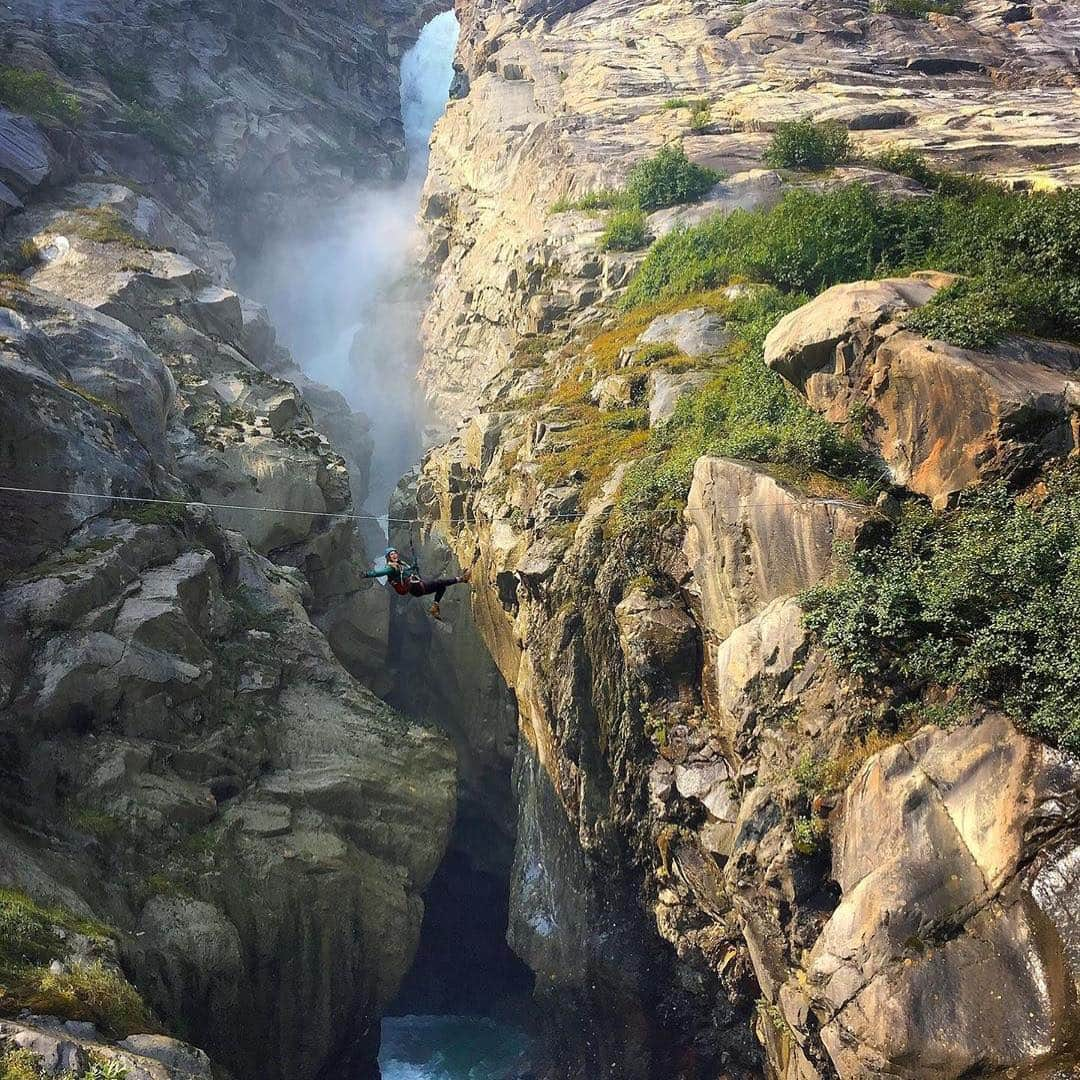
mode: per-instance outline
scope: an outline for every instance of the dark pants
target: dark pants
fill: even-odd
[[[420,581],[411,583],[409,589],[411,595],[418,597],[434,594],[435,602],[440,602],[447,588],[461,582],[462,578],[454,577],[437,579],[429,582]]]

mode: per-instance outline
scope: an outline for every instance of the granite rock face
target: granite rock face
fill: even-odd
[[[550,1077],[764,1076],[796,1080],[878,1076],[1055,1075],[1075,1066],[1069,867],[1076,829],[1073,763],[1022,735],[1007,716],[977,711],[952,731],[873,728],[879,708],[831,664],[803,625],[799,594],[833,573],[835,545],[860,545],[891,526],[893,495],[872,506],[756,464],[707,455],[696,460],[685,515],[622,515],[618,490],[627,466],[651,453],[644,436],[625,436],[626,453],[597,467],[596,426],[619,433],[668,421],[679,397],[722,375],[728,341],[722,319],[698,297],[626,316],[612,309],[643,256],[599,250],[602,218],[552,205],[622,181],[635,162],[678,139],[692,159],[729,174],[698,203],[649,215],[652,236],[723,213],[774,204],[788,186],[863,182],[890,199],[924,198],[916,183],[858,162],[823,180],[764,170],[762,155],[776,121],[809,115],[846,124],[859,151],[911,146],[940,166],[978,171],[1030,189],[1073,182],[1080,156],[1072,59],[1080,24],[1062,5],[970,2],[961,16],[912,19],[834,0],[741,4],[461,1],[458,95],[435,130],[423,217],[435,285],[425,324],[424,386],[448,438],[425,457],[412,502],[416,536],[474,568],[471,621],[516,699],[520,743],[514,777],[518,821],[509,939],[537,974],[537,1003],[554,1055]],[[943,504],[982,479],[1022,480],[1077,445],[1073,350],[1050,342],[1010,340],[990,354],[959,350],[904,329],[904,318],[951,279],[916,272],[906,278],[842,284],[781,321],[767,342],[767,361],[815,409],[881,459],[880,487]],[[690,131],[685,110],[663,106],[679,97],[707,100],[711,118]],[[1008,1022],[1002,985],[1015,986],[1024,1016]],[[843,861],[858,848],[866,858],[861,871]],[[755,286],[737,282],[729,301]]]
[[[1064,457],[1077,448],[1077,403],[1080,399],[1080,349],[1070,345],[1013,336],[989,351],[976,351],[926,339],[903,328],[902,313],[927,301],[948,276],[927,274],[918,277],[837,285],[781,320],[766,340],[766,362],[804,393],[809,403],[833,421],[842,421],[860,405],[867,414],[862,429],[867,443],[877,452],[895,482],[944,506],[958,493],[979,482],[1022,477],[1047,461]]]
[[[845,123],[859,149],[872,153],[886,145],[916,148],[941,166],[996,175],[1017,186],[1047,187],[1074,182],[1080,165],[1080,132],[1074,102],[1080,24],[1070,6],[1048,1],[1019,6],[995,0],[971,0],[959,17],[933,15],[924,20],[877,12],[873,5],[826,0],[659,4],[636,0],[541,0],[527,5],[493,0],[462,0],[456,5],[462,26],[457,93],[434,133],[423,222],[430,235],[430,261],[437,269],[433,300],[425,320],[426,356],[421,374],[434,410],[450,431],[458,418],[474,411],[479,388],[506,366],[521,334],[547,330],[562,317],[587,321],[642,255],[597,252],[600,220],[578,211],[548,215],[555,199],[622,183],[634,162],[679,139],[691,158],[729,174],[699,205],[663,210],[649,217],[650,230],[660,236],[678,222],[696,223],[711,213],[774,203],[781,193],[780,176],[762,168],[761,156],[777,121],[810,115]],[[712,121],[702,131],[687,128],[687,111],[663,107],[674,98],[707,101]],[[852,168],[848,176],[908,197],[911,183],[873,170]]]
[[[385,649],[386,634],[371,627],[372,589],[359,575],[368,561],[352,515],[365,494],[372,447],[367,420],[297,370],[261,307],[232,288],[237,249],[257,248],[268,219],[315,211],[357,186],[398,174],[404,161],[396,62],[427,12],[423,5],[289,4],[24,4],[19,0],[1,15],[6,64],[43,72],[78,101],[79,121],[0,114],[0,470],[4,486],[0,516],[0,886],[111,926],[109,964],[141,994],[165,1030],[185,1033],[201,1050],[146,1031],[117,1042],[87,1023],[31,1014],[0,1022],[0,1049],[25,1048],[52,1072],[108,1058],[141,1080],[204,1080],[213,1075],[300,1078],[371,1071],[377,1053],[379,1020],[413,964],[428,886],[451,839],[457,792],[456,751],[432,725],[408,721],[353,676],[370,673],[373,653],[356,647],[350,630],[359,624]]]

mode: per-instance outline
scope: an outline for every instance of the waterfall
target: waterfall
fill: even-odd
[[[351,197],[331,208],[320,221],[287,231],[267,244],[256,266],[247,268],[245,290],[266,303],[283,342],[308,376],[343,393],[353,408],[371,417],[374,452],[368,505],[381,513],[396,482],[419,456],[423,413],[414,378],[420,353],[417,331],[426,297],[416,274],[420,238],[415,219],[426,171],[428,144],[434,124],[445,108],[453,75],[452,61],[459,31],[453,11],[437,15],[423,29],[415,45],[404,55],[401,66],[401,107],[408,157],[406,178],[392,187],[358,189]]]

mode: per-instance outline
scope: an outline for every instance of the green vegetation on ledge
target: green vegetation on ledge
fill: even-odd
[[[813,295],[836,283],[920,269],[936,269],[968,275],[972,281],[945,294],[924,314],[916,315],[914,325],[965,345],[990,345],[1008,331],[1080,340],[1080,192],[1073,190],[1033,194],[1010,192],[979,181],[966,181],[922,199],[888,201],[859,183],[821,192],[796,188],[773,208],[714,217],[695,228],[677,229],[654,245],[623,297],[624,308],[719,286],[738,276]]]
[[[659,209],[699,200],[723,177],[715,171],[691,162],[682,147],[670,145],[664,147],[654,156],[640,162],[631,169],[624,189],[603,189],[587,194],[576,200],[559,199],[551,206],[551,212],[558,213],[570,210],[600,211],[609,209],[622,212],[650,213]]]
[[[682,508],[697,458],[705,454],[754,460],[789,467],[800,480],[815,472],[848,479],[856,497],[866,491],[869,466],[854,436],[819,416],[777,375],[764,365],[763,346],[766,334],[781,317],[807,300],[800,294],[787,295],[767,286],[737,300],[713,302],[737,336],[713,379],[699,391],[681,399],[671,420],[650,434],[648,446],[651,456],[632,465],[623,483],[620,503],[623,513]]]
[[[70,951],[69,935],[81,935],[98,948],[106,946],[110,935],[106,927],[56,908],[44,908],[20,892],[0,889],[0,1015],[13,1015],[24,1009],[70,1019],[91,1021],[112,1037],[122,1038],[131,1033],[159,1030],[137,992],[119,971],[97,960],[67,962],[56,972],[49,967],[54,959],[63,959]]]
[[[765,163],[775,168],[791,168],[817,171],[832,168],[845,162],[850,154],[850,144],[848,131],[844,125],[835,121],[816,122],[807,118],[780,122],[764,155]]]
[[[1050,473],[1044,486],[1017,500],[1001,485],[968,496],[957,510],[939,514],[917,505],[908,506],[892,538],[845,556],[836,577],[802,596],[806,623],[838,665],[877,687],[901,688],[913,702],[927,698],[941,702],[947,715],[980,703],[999,704],[1030,732],[1074,752],[1080,752],[1080,466],[1073,464]]]
[[[890,14],[910,18],[925,18],[931,14],[941,14],[951,16],[959,15],[963,9],[963,0],[871,0],[870,11],[876,14]]]
[[[78,121],[81,115],[81,105],[77,97],[65,91],[62,86],[43,72],[31,72],[11,67],[0,67],[0,102],[17,112],[23,113],[40,122],[57,121],[70,124]]]

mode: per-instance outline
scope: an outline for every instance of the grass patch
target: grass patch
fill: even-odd
[[[102,945],[112,936],[106,927],[57,908],[42,907],[20,891],[0,890],[0,1013],[11,1016],[24,1008],[69,1019],[92,1021],[112,1037],[121,1038],[132,1033],[160,1030],[136,991],[120,973],[98,961],[74,963],[58,974],[49,970],[50,963],[68,953],[67,934],[78,933]]]
[[[110,841],[115,839],[123,833],[123,823],[120,818],[99,809],[84,807],[73,811],[69,816],[69,820],[73,827],[102,841]]]
[[[550,208],[550,213],[560,213],[573,210],[592,212],[599,212],[619,207],[632,207],[633,203],[624,191],[613,188],[602,188],[595,191],[587,193],[575,200],[571,200],[567,197],[559,198]]]
[[[646,223],[646,217],[642,210],[635,208],[615,211],[608,218],[601,236],[601,246],[604,250],[621,251],[631,251],[638,250],[646,246],[649,238]]]
[[[69,965],[64,972],[54,973],[47,968],[32,972],[23,989],[24,1004],[34,1012],[59,1016],[67,1019],[93,1022],[110,1037],[121,1039],[131,1034],[160,1031],[160,1027],[135,989],[122,974],[98,961],[87,963],[77,962]]]
[[[694,228],[676,229],[653,246],[622,299],[625,308],[721,286],[736,276],[770,283],[786,291],[814,294],[836,283],[926,267],[968,275],[972,282],[947,293],[925,317],[927,330],[988,344],[1007,331],[1080,340],[1080,191],[1010,192],[976,180],[943,181],[932,197],[901,201],[883,199],[864,185],[856,184],[824,192],[794,190],[772,209],[719,215]],[[996,317],[997,307],[1005,311],[1007,318]]]
[[[846,744],[835,757],[820,759],[807,750],[798,761],[793,772],[794,778],[808,795],[831,795],[842,791],[848,786],[864,763],[871,757],[893,745],[906,739],[912,734],[912,726],[906,726],[897,731],[889,732],[873,728],[865,735]]]
[[[729,347],[726,364],[718,370],[714,379],[699,391],[682,398],[669,422],[651,433],[648,446],[653,455],[631,467],[623,483],[619,509],[625,515],[681,508],[689,491],[694,464],[704,453],[789,466],[791,479],[802,479],[812,472],[822,472],[864,484],[868,464],[855,436],[820,417],[783,380],[763,364],[764,337],[779,318],[805,301],[805,297],[770,289],[727,303],[723,313],[738,339]]]
[[[0,101],[14,111],[25,114],[40,122],[56,121],[72,125],[80,119],[82,110],[79,100],[75,95],[69,93],[58,83],[43,72],[31,72],[12,67],[0,67]]]
[[[69,380],[59,379],[56,383],[65,390],[79,397],[100,410],[115,418],[122,418],[122,413],[110,402],[88,391]]]
[[[143,246],[132,230],[116,210],[110,207],[104,206],[95,208],[82,208],[63,218],[57,225],[57,231],[71,233],[96,243],[113,244],[134,248]]]
[[[40,1059],[29,1050],[17,1048],[11,1048],[6,1050],[0,1050],[0,1080],[42,1080],[42,1072],[40,1068]]]
[[[850,138],[845,126],[835,121],[816,122],[808,118],[793,121],[783,121],[778,124],[764,156],[764,162],[775,168],[787,168],[817,171],[832,168],[847,161],[850,155]]]
[[[708,102],[701,102],[692,110],[689,122],[690,130],[696,133],[702,132],[708,127],[711,122],[711,109]]]
[[[179,528],[185,524],[187,517],[187,503],[145,503],[125,500],[112,503],[111,517],[124,519],[140,525],[166,525]]]
[[[628,429],[608,424],[609,417],[594,407],[580,404],[574,409],[575,427],[564,433],[569,441],[565,449],[543,456],[540,461],[539,478],[546,487],[569,482],[571,474],[579,471],[586,476],[581,495],[583,505],[598,493],[616,465],[639,456],[648,438],[647,432],[635,427]]]
[[[958,510],[936,514],[921,506],[908,506],[895,533],[886,540],[842,558],[837,577],[810,590],[802,597],[806,624],[840,668],[865,679],[871,687],[899,687],[912,707],[925,698],[951,703],[953,712],[984,702],[1002,707],[1026,730],[1075,753],[1080,752],[1080,466],[1074,463],[1051,472],[1042,491],[1016,501],[1003,486],[992,486],[971,496]]]

